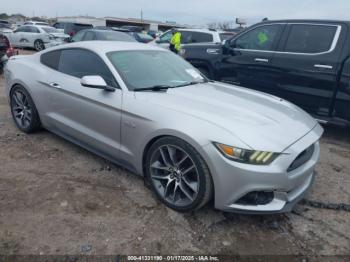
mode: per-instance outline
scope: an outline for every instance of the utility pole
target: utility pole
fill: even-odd
[[[141,23],[143,23],[143,10],[141,8]]]

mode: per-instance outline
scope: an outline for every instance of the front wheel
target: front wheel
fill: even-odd
[[[153,190],[162,202],[169,207],[180,212],[186,212],[198,209],[205,205],[211,199],[213,190],[213,185],[209,170],[203,159],[195,149],[188,143],[180,139],[173,137],[166,137],[160,139],[153,144],[149,150],[145,160],[146,174],[146,178],[150,183]]]
[[[45,46],[42,40],[39,39],[34,42],[34,47],[37,51],[41,51],[45,49]]]

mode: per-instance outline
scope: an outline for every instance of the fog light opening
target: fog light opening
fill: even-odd
[[[235,202],[235,204],[242,205],[249,205],[253,206],[262,205],[266,205],[272,202],[274,198],[274,192],[250,192]]]

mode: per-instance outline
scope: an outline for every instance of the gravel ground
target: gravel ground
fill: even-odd
[[[158,202],[150,190],[145,187],[141,178],[46,131],[30,135],[24,134],[17,130],[11,118],[4,92],[4,80],[0,75],[0,254],[69,254],[73,255],[82,254],[204,254],[257,255],[350,255],[350,128],[326,127],[321,143],[322,150],[320,164],[316,167],[319,174],[307,199],[296,207],[295,211],[289,214],[268,216],[254,216],[225,214],[208,206],[197,212],[186,214],[179,214],[168,209]]]

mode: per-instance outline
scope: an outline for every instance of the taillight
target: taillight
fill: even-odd
[[[75,32],[73,31],[68,34],[72,37],[75,35]]]

